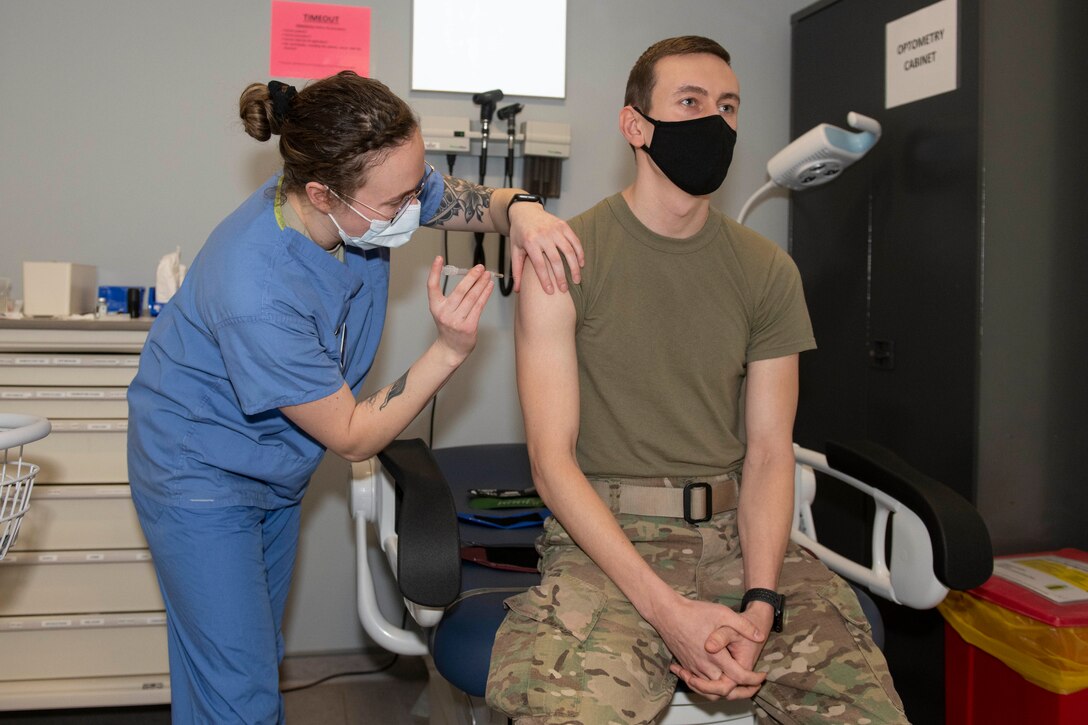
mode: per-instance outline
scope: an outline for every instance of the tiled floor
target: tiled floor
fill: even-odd
[[[287,723],[294,725],[422,725],[426,718],[413,716],[412,711],[426,685],[426,669],[421,659],[400,657],[387,669],[381,669],[391,662],[391,656],[380,654],[372,657],[365,655],[342,655],[287,658],[281,672],[281,686],[284,691]],[[170,725],[169,706],[130,708],[108,708],[0,713],[0,723],[7,725]]]

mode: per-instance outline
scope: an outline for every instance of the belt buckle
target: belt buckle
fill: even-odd
[[[709,483],[705,482],[690,482],[684,486],[683,493],[683,516],[684,520],[691,524],[699,524],[710,520],[713,514],[712,493],[712,489]],[[692,503],[691,498],[692,491],[698,489],[704,489],[706,494],[705,509],[705,516],[697,519],[692,517],[691,512]]]

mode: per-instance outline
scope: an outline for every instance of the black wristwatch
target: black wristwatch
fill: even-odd
[[[741,612],[745,611],[749,603],[755,601],[760,601],[770,604],[773,608],[774,618],[772,628],[774,632],[782,632],[783,624],[783,615],[785,600],[785,596],[777,592],[763,588],[753,588],[746,591],[742,599],[740,610]]]
[[[544,200],[542,196],[536,194],[524,193],[518,193],[513,195],[508,203],[506,210],[508,223],[510,218],[509,213],[511,208],[515,203],[524,202],[535,202],[544,205]]]

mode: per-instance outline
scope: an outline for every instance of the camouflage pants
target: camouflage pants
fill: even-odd
[[[543,578],[540,585],[507,600],[508,613],[495,639],[487,688],[487,703],[525,725],[602,725],[606,723],[652,723],[672,697],[677,680],[667,669],[673,659],[659,636],[601,570],[574,543],[557,522],[550,518],[538,543]],[[783,633],[771,633],[755,669],[769,673],[766,682],[754,699],[757,717],[784,723],[907,723],[884,658],[870,637],[870,627],[850,586],[806,552],[791,544],[782,567],[779,590],[787,596]],[[735,510],[718,514],[705,524],[691,525],[681,519],[617,515],[618,522],[641,555],[670,586],[687,597],[718,602],[736,609],[744,592]]]

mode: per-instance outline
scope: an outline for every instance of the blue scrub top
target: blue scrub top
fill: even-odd
[[[151,327],[137,374],[129,390],[128,458],[130,483],[138,494],[168,505],[191,507],[245,505],[274,508],[297,503],[326,449],[285,417],[278,408],[319,400],[336,392],[346,382],[356,396],[372,364],[383,329],[388,290],[389,250],[346,248],[342,262],[308,238],[284,224],[275,206],[279,177],[275,175],[214,230],[192,264],[184,282]],[[431,219],[436,214],[444,187],[442,174],[433,174],[421,199],[421,219]]]

